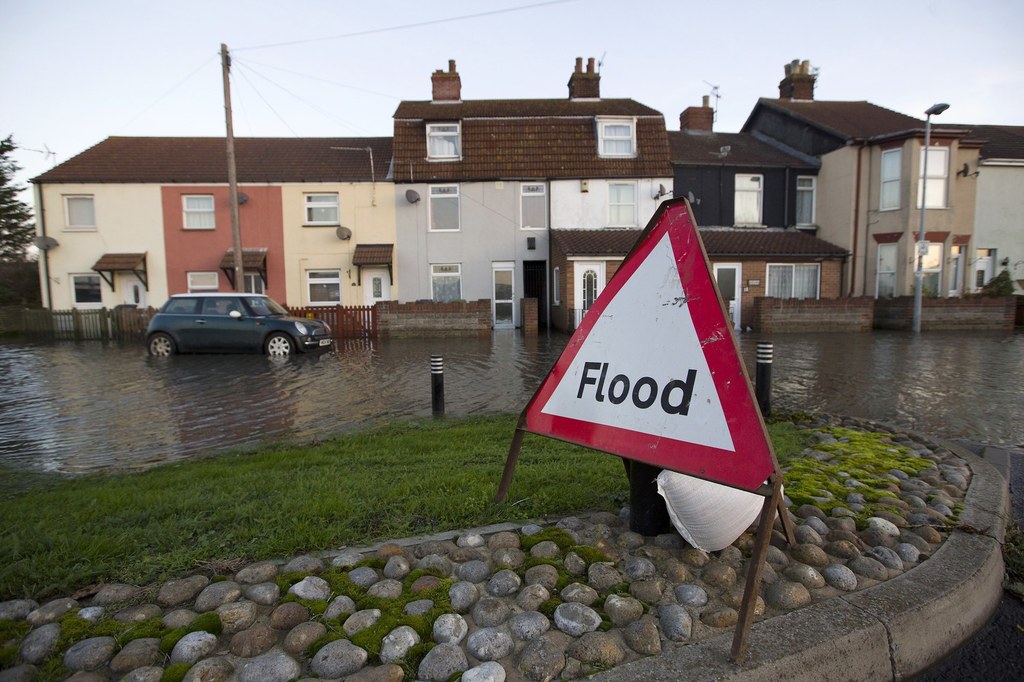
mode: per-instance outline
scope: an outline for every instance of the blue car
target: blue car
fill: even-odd
[[[147,332],[147,347],[151,356],[167,356],[179,353],[264,353],[270,356],[287,356],[299,351],[304,352],[330,347],[333,341],[330,327],[321,320],[294,317],[281,305],[265,295],[232,293],[176,294],[166,302],[150,322]]]

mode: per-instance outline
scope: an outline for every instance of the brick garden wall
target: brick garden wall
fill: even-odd
[[[1015,297],[977,297],[955,298],[946,299],[926,298],[922,300],[921,331],[952,330],[1012,330],[1016,311]],[[878,299],[875,304],[874,327],[879,329],[912,330],[914,298],[909,296],[890,299]]]
[[[809,332],[865,332],[871,330],[873,321],[874,300],[869,298],[859,298],[804,300],[767,298],[763,297],[754,300],[751,327],[762,333]]]
[[[437,303],[433,302],[399,303],[394,301],[376,303],[376,309],[378,329],[381,336],[475,335],[490,334],[492,327],[490,298],[469,302]]]

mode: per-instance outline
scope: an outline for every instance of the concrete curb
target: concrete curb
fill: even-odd
[[[605,682],[740,680],[744,682],[788,680],[902,680],[927,668],[972,636],[990,618],[1002,595],[1003,564],[1002,545],[1009,515],[1009,493],[1007,481],[991,464],[956,444],[925,438],[950,449],[968,463],[973,473],[958,527],[929,560],[902,575],[875,586],[756,623],[751,630],[748,660],[743,667],[730,662],[732,632],[621,666],[589,679]]]

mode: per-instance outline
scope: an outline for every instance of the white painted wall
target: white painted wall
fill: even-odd
[[[1024,165],[1004,165],[997,162],[985,162],[980,167],[980,173],[977,179],[977,198],[975,218],[975,237],[967,263],[973,263],[975,256],[973,249],[996,249],[996,275],[1003,269],[1002,259],[1009,258],[1007,268],[1013,280],[1024,279]],[[973,266],[967,272],[973,274]]]
[[[160,305],[168,296],[160,186],[156,184],[45,184],[41,186],[42,206],[37,195],[36,216],[44,215],[47,235],[56,239],[60,245],[48,251],[49,281],[53,309],[61,310],[73,308],[72,274],[95,274],[91,268],[104,253],[146,253],[149,287],[147,298],[150,305]],[[94,197],[96,231],[67,230],[64,195],[90,195]],[[121,290],[113,291],[106,282],[101,282],[103,307],[111,308],[123,302]],[[47,291],[40,254],[40,278],[43,301],[45,306]]]
[[[622,226],[609,226],[609,183],[634,183],[637,188],[637,215],[635,224],[627,227],[645,227],[662,201],[672,198],[671,193],[654,200],[654,195],[658,193],[659,185],[663,185],[671,192],[673,184],[670,177],[663,178],[558,180],[550,183],[550,206],[551,218],[550,225],[552,229],[602,229]]]

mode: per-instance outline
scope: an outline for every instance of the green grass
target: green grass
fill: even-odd
[[[145,472],[77,477],[4,475],[0,502],[0,600],[27,597],[38,599],[70,593],[83,586],[104,581],[144,585],[180,576],[205,566],[212,575],[221,561],[259,560],[444,530],[600,509],[615,510],[628,499],[628,484],[620,459],[584,448],[528,434],[524,440],[507,503],[493,502],[516,423],[515,414],[474,418],[406,422],[313,445],[273,446],[158,467]],[[800,445],[784,422],[769,426],[779,456]],[[553,538],[569,547],[568,536]]]
[[[616,509],[628,495],[628,484],[617,458],[549,439],[526,436],[506,505],[493,502],[517,418],[511,416],[408,422],[315,445],[281,446],[159,467],[140,473],[40,480],[36,477],[20,492],[6,491],[0,499],[0,599],[24,597],[43,598],[101,581],[146,584],[191,572],[209,560],[256,560],[482,524],[597,509]]]

